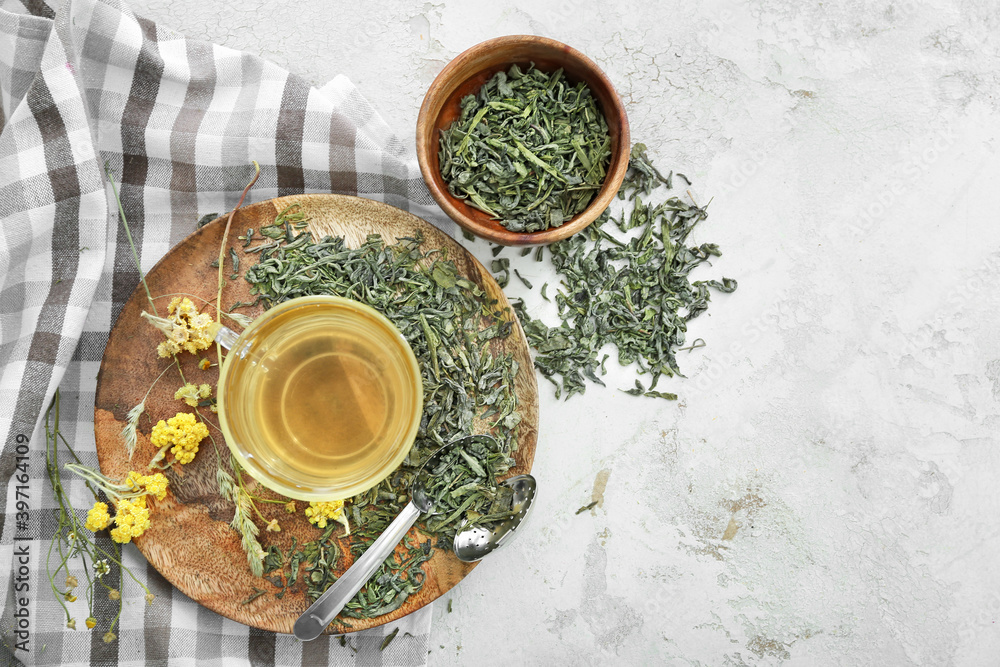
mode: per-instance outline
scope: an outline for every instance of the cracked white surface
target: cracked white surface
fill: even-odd
[[[688,379],[669,382],[680,403],[637,399],[597,387],[567,403],[554,401],[543,382],[540,438],[534,472],[542,485],[534,518],[518,541],[486,562],[450,594],[454,613],[436,605],[430,663],[462,663],[753,665],[994,665],[1000,652],[1000,495],[995,491],[1000,464],[1000,198],[998,32],[1000,17],[993,3],[965,1],[809,3],[773,0],[761,4],[537,1],[347,3],[326,1],[225,3],[218,0],[138,0],[134,9],[187,34],[260,54],[320,85],[341,72],[351,78],[410,146],[418,108],[428,84],[447,61],[469,46],[496,35],[522,32],[548,35],[582,49],[602,66],[626,100],[634,140],[646,142],[660,163],[693,177],[695,197],[713,202],[699,239],[719,242],[725,254],[710,271],[739,279],[738,292],[719,298],[690,331],[710,345],[680,359]],[[595,476],[609,469],[601,505],[576,515],[593,497]],[[538,286],[548,274],[529,262],[521,272]]]

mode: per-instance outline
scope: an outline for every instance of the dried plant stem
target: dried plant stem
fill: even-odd
[[[236,212],[242,205],[247,194],[258,178],[260,174],[260,166],[256,161],[252,161],[255,168],[255,173],[253,177],[244,189],[236,206],[228,215],[220,247],[218,261],[218,293],[216,301],[216,321],[221,324],[221,303],[222,293],[225,283],[224,272],[225,250],[231,225],[232,219]],[[216,345],[218,357],[218,362],[221,368],[223,361],[221,345],[217,343]]]
[[[172,365],[167,365],[148,389],[142,400],[128,412],[127,416],[126,425],[121,432],[123,437],[126,449],[129,455],[129,459],[131,462],[137,443],[137,432],[138,422],[145,409],[145,403],[153,388]]]
[[[225,469],[220,463],[215,477],[222,496],[234,503],[234,516],[230,525],[241,535],[241,545],[246,553],[248,564],[253,575],[259,577],[263,574],[262,556],[264,552],[257,538],[259,531],[251,516],[252,500],[242,487],[242,482],[238,483]],[[239,476],[239,466],[231,457],[229,461]]]
[[[147,295],[147,299],[154,314],[158,316],[157,310],[143,271],[142,271],[140,259],[131,234],[130,227],[126,218],[123,207],[113,176],[107,163],[105,163],[105,171],[111,185],[122,223],[126,233],[136,266],[137,271],[141,282]],[[172,355],[174,363],[181,377],[183,383],[186,384],[186,380],[183,373],[180,363],[176,356]]]
[[[105,164],[105,171],[111,185],[122,223],[123,224],[141,282],[147,294],[147,298],[154,313],[158,315],[150,290],[146,281],[144,272],[142,271],[139,256],[130,231],[116,185],[112,174],[107,164]]]
[[[60,392],[57,390],[45,417],[46,455],[46,468],[57,506],[55,511],[57,524],[46,554],[46,571],[53,594],[65,613],[67,624],[73,620],[64,602],[67,592],[60,590],[56,583],[56,577],[63,571],[69,574],[70,560],[79,558],[86,584],[80,587],[86,591],[88,609],[91,616],[94,612],[93,597],[94,581],[91,575],[91,568],[100,560],[108,560],[119,566],[121,572],[127,575],[149,595],[149,589],[122,562],[118,545],[113,543],[110,550],[101,547],[80,519],[62,483],[58,444],[61,439],[67,450],[79,464],[79,459],[60,432]],[[118,601],[118,612],[112,620],[108,631],[113,630],[120,616],[124,599],[123,595]],[[90,481],[85,481],[97,501],[101,499]],[[59,561],[54,571],[50,568],[54,550]],[[105,589],[109,587],[101,580]]]
[[[226,317],[239,325],[244,327],[248,325],[248,318],[240,313],[230,312],[220,309],[216,303],[194,294],[183,292],[177,292],[160,295],[152,298],[157,299],[178,296],[185,296],[202,302],[213,307],[222,317]]]

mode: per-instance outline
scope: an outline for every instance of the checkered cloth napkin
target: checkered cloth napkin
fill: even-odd
[[[247,202],[304,192],[357,194],[410,210],[454,233],[455,227],[442,219],[399,140],[347,80],[340,76],[321,90],[253,55],[190,39],[137,16],[117,0],[20,0],[0,0],[0,411],[0,498],[4,504],[0,519],[0,665],[341,665],[422,664],[427,660],[430,608],[378,629],[351,635],[347,646],[325,637],[309,643],[240,625],[203,608],[172,588],[130,544],[124,550],[124,560],[157,596],[147,607],[142,590],[115,568],[105,581],[122,590],[125,602],[114,643],[101,641],[116,608],[103,593],[95,594],[97,629],[83,629],[88,612],[83,594],[69,606],[79,629],[71,631],[47,581],[45,559],[54,527],[52,491],[45,470],[43,417],[57,387],[61,388],[61,430],[85,463],[97,466],[92,419],[98,367],[111,326],[139,278],[104,172],[105,163],[120,180],[121,200],[145,269],[194,229],[200,215],[231,210],[258,160],[263,171]],[[87,490],[73,480],[69,489],[75,508],[90,506]],[[398,626],[401,631],[383,652],[383,637]]]

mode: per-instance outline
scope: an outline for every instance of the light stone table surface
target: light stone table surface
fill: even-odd
[[[134,0],[136,11],[194,37],[259,54],[321,85],[339,73],[348,75],[410,147],[420,100],[437,71],[460,51],[493,35],[539,33],[571,44],[596,59],[625,98],[634,140],[647,143],[659,165],[691,175],[698,200],[714,199],[696,238],[719,243],[725,254],[700,276],[738,278],[737,293],[717,296],[709,312],[692,323],[690,338],[703,337],[709,346],[680,357],[686,377],[659,387],[682,395],[677,403],[626,396],[629,375],[613,373],[608,388],[558,403],[542,380],[541,427],[535,469],[541,492],[530,526],[515,544],[486,561],[435,610],[430,664],[982,665],[1000,662],[1000,495],[995,488],[1000,466],[1000,158],[997,154],[1000,125],[1000,13],[994,3],[973,0],[827,3],[774,0],[757,4],[620,2],[343,2],[332,0]],[[552,278],[543,265],[524,264],[523,275],[537,284]],[[574,513],[595,499],[593,511]]]

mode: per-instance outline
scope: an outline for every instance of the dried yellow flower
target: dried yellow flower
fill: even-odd
[[[130,471],[123,482],[132,490],[140,490],[142,487],[142,481],[143,475],[135,471]]]
[[[119,501],[116,515],[114,519],[117,527],[111,530],[111,538],[118,543],[127,543],[133,538],[141,536],[150,525],[149,512],[145,505],[145,496],[141,496],[133,500],[124,499]]]
[[[160,357],[167,357],[185,351],[193,353],[210,347],[214,339],[212,328],[213,320],[210,315],[200,313],[188,297],[175,297],[169,304],[167,318],[162,318],[143,312],[142,316],[157,328],[166,336],[166,340],[158,344],[157,351]]]
[[[156,473],[152,475],[143,477],[143,482],[146,492],[154,497],[158,500],[163,500],[166,495],[166,491],[168,484],[167,478],[162,473]]]
[[[93,507],[89,510],[85,524],[85,528],[95,532],[104,529],[109,525],[111,518],[108,512],[108,504],[101,502],[96,502]]]
[[[289,501],[285,506],[285,508],[286,512],[291,513],[295,513],[297,508],[296,507],[296,503],[293,501]]]
[[[96,619],[92,616],[91,616],[87,618],[85,622],[88,629],[93,629],[96,625]]]
[[[212,364],[208,358],[203,358],[198,365],[201,370],[208,370]]]
[[[67,623],[67,628],[75,630],[76,628],[76,623],[75,619],[70,619]]]
[[[102,638],[104,643],[110,643],[116,640],[117,636],[113,632],[109,631]]]
[[[175,392],[174,398],[178,400],[184,400],[190,406],[197,407],[200,400],[211,397],[211,386],[203,383],[199,387],[192,383],[187,383]]]
[[[155,595],[151,593],[147,593],[145,596],[145,601],[146,599],[147,604],[151,605],[155,597]]]
[[[121,597],[120,592],[116,589],[110,589],[108,595],[109,600],[116,601],[120,600]]]
[[[266,530],[270,532],[280,532],[281,530],[280,526],[277,519],[272,519],[266,527]]]
[[[66,586],[71,589],[78,586],[78,581],[75,576],[69,575],[66,579]]]
[[[310,506],[303,511],[310,522],[314,524],[319,528],[325,528],[329,520],[339,520],[343,515],[344,502],[342,500],[332,501],[310,502]]]
[[[208,430],[204,423],[197,421],[195,415],[188,413],[179,413],[166,421],[160,420],[153,428],[151,435],[151,442],[155,445],[161,447],[170,446],[177,462],[183,464],[191,462],[198,450],[200,441],[208,435]]]
[[[162,473],[155,473],[151,475],[143,475],[134,471],[130,471],[126,479],[126,483],[131,490],[138,491],[142,490],[149,495],[154,496],[157,500],[161,500],[165,497],[168,484],[168,480]]]

